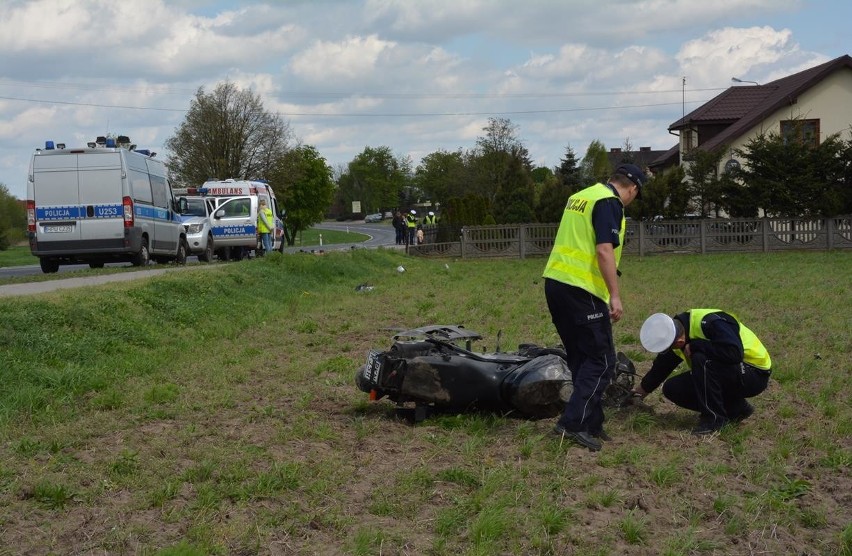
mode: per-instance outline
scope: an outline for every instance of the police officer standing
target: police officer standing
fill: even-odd
[[[639,196],[646,178],[641,169],[633,164],[621,164],[606,184],[598,183],[576,193],[568,199],[549,259],[543,273],[548,308],[567,355],[567,364],[572,373],[573,391],[554,429],[555,433],[593,451],[601,450],[601,441],[610,439],[603,430],[604,414],[600,398],[615,373],[616,357],[611,325],[622,317],[623,308],[617,281],[617,275],[625,231],[624,208]]]
[[[274,216],[271,209],[267,205],[266,199],[260,199],[258,208],[257,229],[261,237],[263,253],[271,252],[273,247],[271,236],[272,231],[274,228]]]
[[[679,406],[700,413],[699,421],[692,434],[701,436],[715,433],[730,421],[739,422],[752,415],[754,410],[746,398],[755,396],[766,390],[771,372],[771,360],[768,352],[756,335],[732,314],[716,309],[693,309],[671,317],[662,313],[653,314],[644,322],[640,332],[640,340],[645,349],[658,354],[650,370],[634,390],[634,395],[642,399],[662,383],[664,396]],[[665,380],[684,361],[690,370]]]
[[[406,216],[407,236],[407,245],[414,245],[415,241],[416,225],[417,227],[416,211],[412,208]]]

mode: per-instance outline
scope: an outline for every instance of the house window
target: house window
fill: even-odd
[[[780,123],[781,134],[786,144],[790,142],[797,142],[804,145],[815,147],[819,145],[819,119],[797,119],[795,120],[782,120]]]
[[[690,129],[685,129],[682,131],[683,137],[683,148],[682,146],[683,153],[687,153],[693,149],[695,145],[694,146],[693,131]]]

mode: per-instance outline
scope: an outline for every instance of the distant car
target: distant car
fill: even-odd
[[[380,222],[383,218],[382,219],[382,214],[378,213],[373,213],[375,214],[369,214],[365,216],[364,220],[367,224],[368,223]]]
[[[200,197],[180,197],[179,201],[181,212],[180,217],[186,231],[188,245],[191,253],[197,256],[203,262],[211,262],[215,251],[213,233],[211,227],[210,216],[213,211],[213,200]]]

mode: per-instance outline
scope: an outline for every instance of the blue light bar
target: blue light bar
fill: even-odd
[[[115,148],[116,144],[116,142],[115,138],[109,137],[107,138],[106,139],[106,147],[109,148]]]
[[[53,141],[46,141],[45,144],[45,150],[54,150],[55,146]]]

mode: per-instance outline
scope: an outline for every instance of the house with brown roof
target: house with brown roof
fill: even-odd
[[[736,159],[734,150],[743,147],[753,138],[762,133],[798,134],[800,139],[818,144],[831,135],[838,134],[845,140],[852,139],[852,57],[845,55],[825,63],[765,84],[742,84],[731,87],[700,107],[671,124],[668,129],[671,133],[679,135],[679,143],[649,164],[650,168],[657,171],[675,163],[683,164],[684,155],[695,148],[709,151],[724,148],[729,154],[722,157],[719,172],[723,172],[725,165]]]
[[[615,168],[620,164],[626,162],[632,163],[637,165],[644,169],[649,167],[650,163],[666,153],[668,151],[662,150],[654,150],[649,146],[643,146],[636,150],[626,150],[622,148],[611,148],[607,154],[608,161],[611,168]]]

